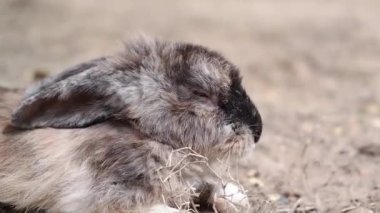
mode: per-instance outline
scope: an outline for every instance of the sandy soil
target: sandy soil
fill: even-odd
[[[220,51],[240,67],[244,77],[244,83],[250,95],[262,113],[265,125],[262,139],[255,152],[240,163],[236,172],[239,180],[250,192],[253,212],[347,212],[358,206],[380,212],[380,2],[375,0],[347,0],[343,1],[305,0],[248,0],[142,1],[110,1],[70,0],[60,1],[38,0],[1,0],[0,5],[0,85],[12,87],[24,87],[30,84],[36,72],[55,73],[70,65],[98,56],[110,54],[122,48],[122,41],[138,32],[143,32],[169,40],[182,40],[202,44]]]

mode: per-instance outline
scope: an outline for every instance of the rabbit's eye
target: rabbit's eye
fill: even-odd
[[[193,93],[195,95],[202,98],[209,98],[209,96],[205,93],[200,91],[194,90]]]

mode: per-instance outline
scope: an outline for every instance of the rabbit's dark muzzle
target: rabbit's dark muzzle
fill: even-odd
[[[238,125],[247,125],[251,131],[253,135],[255,143],[259,141],[262,131],[262,126],[263,126],[261,117],[256,107],[252,102],[240,84],[233,84],[230,91],[228,95],[225,99],[218,104],[223,110],[227,116],[228,123],[234,123]]]

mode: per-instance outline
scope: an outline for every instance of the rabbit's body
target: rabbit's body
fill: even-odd
[[[111,123],[106,122],[83,129],[38,129],[31,131],[20,131],[8,126],[1,136],[0,151],[0,201],[14,205],[21,208],[39,207],[54,212],[112,212],[130,212],[132,207],[135,211],[144,208],[138,204],[150,205],[161,200],[161,196],[172,197],[171,192],[162,190],[162,182],[158,173],[158,169],[166,166],[166,162],[172,150],[168,146],[140,137],[125,124]],[[179,181],[171,180],[174,192],[180,194],[179,190],[184,190],[185,186],[181,185]]]
[[[230,155],[238,156],[246,152],[258,139],[261,133],[261,118],[240,84],[240,80],[237,69],[221,56],[202,47],[179,43],[168,43],[151,40],[144,40],[128,46],[126,52],[115,57],[101,58],[81,64],[45,81],[29,90],[22,99],[18,92],[2,90],[0,96],[0,127],[2,131],[0,135],[0,202],[12,204],[18,208],[41,208],[53,212],[118,212],[149,211],[150,206],[164,202],[173,207],[179,208],[189,204],[192,195],[189,191],[208,179],[211,170],[204,169],[218,160]]]
[[[117,121],[105,122],[82,129],[57,129],[51,128],[22,131],[9,125],[11,112],[16,106],[21,98],[21,92],[2,89],[0,95],[0,127],[3,131],[0,137],[0,201],[22,208],[36,207],[49,210],[49,212],[132,212],[149,211],[149,206],[161,201],[162,197],[171,198],[170,202],[180,204],[181,200],[189,200],[188,184],[199,182],[202,175],[207,176],[207,174],[200,174],[201,165],[196,165],[191,168],[191,164],[182,171],[182,178],[188,177],[188,180],[180,179],[175,176],[164,182],[163,178],[168,177],[170,173],[167,162],[169,158],[176,162],[184,159],[186,154],[177,153],[169,146],[145,137],[126,123]],[[172,198],[179,195],[183,194],[177,200]]]

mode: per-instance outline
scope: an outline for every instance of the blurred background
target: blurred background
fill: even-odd
[[[112,54],[123,49],[123,42],[140,32],[166,40],[185,41],[204,45],[221,52],[241,69],[244,85],[263,116],[264,126],[263,136],[254,153],[238,164],[235,174],[240,182],[249,192],[253,207],[251,212],[352,212],[360,210],[364,212],[380,211],[380,1],[374,0],[201,0],[186,1],[166,0],[137,1],[117,0],[108,1],[88,0],[68,0],[62,1],[40,0],[0,0],[0,86],[23,88],[28,86],[37,78],[56,73],[71,65],[100,56]]]

